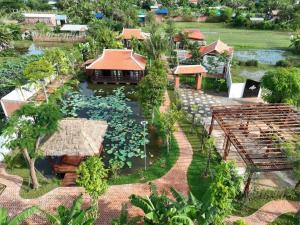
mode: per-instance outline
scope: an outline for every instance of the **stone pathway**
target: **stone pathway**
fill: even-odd
[[[291,212],[296,213],[300,211],[300,204],[297,202],[285,200],[275,200],[277,201],[272,201],[266,204],[257,211],[251,215],[247,217],[242,217],[232,216],[226,221],[231,224],[235,221],[241,219],[245,221],[248,225],[267,225],[271,223],[273,221],[279,216],[286,213]]]
[[[9,211],[10,215],[14,215],[24,209],[33,205],[39,205],[42,209],[54,212],[60,204],[63,204],[69,206],[72,202],[74,198],[84,191],[82,188],[76,187],[60,187],[55,189],[39,198],[33,199],[22,199],[19,194],[22,183],[22,178],[7,174],[3,166],[0,169],[0,183],[1,183],[7,186],[6,188],[0,197],[0,207],[6,207]],[[175,188],[179,191],[187,194],[189,189],[187,179],[187,170],[192,160],[193,152],[192,148],[183,131],[179,126],[176,132],[174,132],[174,136],[179,145],[180,153],[178,160],[169,172],[162,177],[151,182],[155,183],[160,191],[164,190],[168,190],[171,186]],[[149,194],[149,185],[145,183],[139,183],[137,184],[114,185],[109,187],[108,191],[99,199],[99,208],[100,214],[96,224],[101,224],[106,225],[110,224],[111,219],[117,217],[119,214],[123,203],[128,203],[128,199],[131,194],[135,194],[144,196]],[[139,209],[129,206],[129,211],[130,215],[138,215],[142,213]],[[161,109],[161,111],[165,111],[171,103],[166,92],[165,104]],[[33,220],[27,221],[31,224],[43,224],[44,222],[38,218],[34,218]],[[89,201],[89,197],[84,195],[85,204],[88,205]]]

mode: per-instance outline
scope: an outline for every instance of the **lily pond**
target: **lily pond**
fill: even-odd
[[[79,84],[79,91],[85,96],[101,96],[103,97],[112,95],[114,90],[122,87],[127,98],[126,105],[130,107],[132,113],[129,118],[137,122],[139,125],[141,121],[145,119],[141,108],[136,96],[136,86],[130,85],[125,86],[104,84],[93,84],[85,81]],[[148,138],[149,142],[146,147],[147,157],[147,166],[151,165],[160,155],[162,146],[163,145],[162,140],[159,136],[155,130],[150,128],[148,132]],[[126,166],[120,170],[120,174],[125,175],[133,173],[138,171],[144,169],[145,162],[143,158],[138,157],[134,157],[129,161],[133,162],[131,167]],[[102,154],[104,162],[105,162],[107,166],[109,161],[113,156],[106,151],[106,148]]]

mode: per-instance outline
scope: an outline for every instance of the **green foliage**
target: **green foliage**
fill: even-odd
[[[35,160],[40,154],[41,156],[40,147],[41,141],[45,136],[53,134],[57,130],[58,126],[58,121],[61,115],[59,110],[57,106],[44,103],[40,105],[36,105],[32,103],[28,103],[20,109],[14,113],[8,122],[4,131],[4,136],[8,137],[8,141],[6,142],[6,146],[11,149],[21,152],[24,156],[28,164],[30,171],[30,175],[32,182],[34,190],[39,186],[34,166]]]
[[[268,71],[262,79],[262,86],[265,90],[265,93],[263,95],[264,100],[271,103],[287,103],[292,105],[299,106],[300,104],[300,69],[296,68],[277,68],[279,69]]]
[[[6,26],[2,26],[1,24],[0,29],[0,51],[4,49],[6,49],[10,47],[11,47],[11,41],[13,40],[13,36],[11,31]]]
[[[276,66],[279,67],[291,67],[292,65],[293,64],[289,61],[285,60],[280,60],[276,62]]]
[[[156,224],[158,225],[162,224],[169,225],[182,224],[191,225],[198,224],[193,222],[198,221],[199,225],[203,218],[202,205],[190,192],[187,198],[173,188],[171,188],[171,192],[174,200],[167,197],[164,192],[160,195],[154,185],[150,185],[151,193],[149,197],[142,197],[135,195],[130,195],[130,200],[131,204],[143,210],[145,214],[144,219],[145,224],[152,225]]]
[[[44,56],[43,58],[47,61],[53,65],[57,73],[58,74],[67,75],[71,70],[72,69],[67,55],[66,54],[62,49],[58,48],[50,48],[45,50]]]
[[[123,166],[123,163],[119,161],[112,159],[110,161],[109,159],[109,164],[110,168],[109,169],[112,174],[113,179],[116,179],[118,175],[120,170]]]
[[[166,89],[167,83],[167,74],[165,66],[162,61],[155,60],[150,66],[148,70],[148,73],[141,81],[138,86],[138,93],[139,99],[142,105],[144,110],[148,115],[153,114],[154,110],[159,107],[160,107],[164,99],[164,93]]]
[[[93,199],[97,198],[105,192],[107,188],[107,175],[108,171],[104,167],[104,163],[103,165],[102,159],[96,156],[92,156],[94,157],[89,157],[87,160],[80,164],[80,165],[77,171],[78,177],[76,181],[79,185],[85,188],[85,189]]]
[[[109,126],[105,136],[104,144],[107,153],[113,155],[114,159],[117,160],[130,167],[132,164],[131,159],[135,157],[144,157],[144,151],[140,148],[144,145],[143,136],[143,127],[136,120],[132,119],[132,111],[126,102],[127,100],[125,96],[123,88],[112,91],[113,95],[103,97],[101,96],[92,96],[88,97],[75,93],[71,93],[62,101],[62,111],[67,116],[78,116],[79,112],[85,111],[85,115],[89,118],[97,120],[106,120]]]
[[[33,63],[28,64],[24,70],[24,76],[29,80],[34,83],[40,82],[45,80],[47,78],[54,74],[54,69],[53,65],[44,59],[40,59],[40,60],[32,62]]]
[[[139,221],[140,223],[140,218],[134,218],[130,219],[128,213],[128,207],[125,203],[123,206],[122,204],[122,208],[120,216],[112,221],[112,225],[136,225]]]
[[[32,206],[32,207],[26,209],[19,213],[15,216],[13,218],[9,218],[8,211],[4,208],[0,208],[0,224],[3,225],[18,225],[23,224],[24,221],[32,215],[37,212],[38,212],[38,208],[36,206]]]
[[[294,51],[300,52],[300,34],[297,35],[291,39],[291,43],[290,47],[292,47],[296,50]]]
[[[238,220],[234,221],[233,225],[248,225],[243,221],[245,220]]]
[[[70,209],[69,209],[62,205],[58,206],[57,210],[57,214],[55,215],[50,214],[44,211],[42,211],[43,214],[52,225],[70,225],[68,224],[77,225],[92,225],[94,224],[96,219],[94,218],[90,218],[89,214],[93,209],[94,208],[89,208],[86,210],[82,210],[83,199],[82,194],[81,194],[74,200],[72,205]]]
[[[293,169],[293,173],[297,180],[298,179],[299,181],[300,177],[300,137],[298,137],[298,141],[295,142],[291,141],[287,141],[283,144],[282,148],[283,148],[285,152],[288,157],[288,159],[292,165]]]
[[[209,188],[204,199],[207,206],[206,217],[209,222],[216,224],[222,224],[225,217],[229,215],[233,209],[232,205],[233,201],[240,192],[241,179],[238,175],[235,167],[233,163],[229,162],[229,163],[222,161],[220,165],[216,167],[213,175],[214,179]]]
[[[24,15],[20,12],[14,12],[10,14],[10,18],[14,20],[16,20],[20,23],[24,21],[25,19]]]
[[[299,213],[286,213],[282,215],[281,215],[272,222],[271,221],[270,225],[296,225],[300,224],[300,217]]]
[[[35,24],[34,29],[35,30],[40,33],[43,34],[49,33],[51,30],[48,25],[43,22],[39,22]]]

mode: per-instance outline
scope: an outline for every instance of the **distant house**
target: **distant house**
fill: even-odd
[[[137,40],[142,41],[146,39],[150,36],[149,34],[141,31],[141,29],[135,29],[123,28],[123,30],[119,37],[122,39],[123,43],[126,48],[131,48],[131,47],[130,43],[132,39],[136,39]]]
[[[145,12],[141,11],[138,13],[138,22],[142,25],[144,25],[146,21],[146,16]]]
[[[23,13],[25,19],[24,22],[26,24],[35,24],[39,22],[42,22],[50,26],[59,26],[64,24],[67,23],[67,16],[65,15],[54,14],[38,13]]]
[[[200,45],[205,45],[205,38],[201,31],[198,29],[185,29],[184,28],[183,33],[186,34],[187,38],[190,42],[197,43]],[[174,42],[177,49],[183,49],[184,47],[182,42],[182,38],[180,34],[177,34],[174,39]]]
[[[89,66],[86,67],[86,73],[90,78],[92,82],[97,83],[123,83],[136,84],[143,78],[147,60],[142,56],[133,52],[133,50],[109,49],[105,49],[100,57],[92,62]]]
[[[104,13],[101,12],[97,12],[95,15],[96,19],[103,19],[104,17]]]
[[[192,4],[197,5],[199,1],[200,0],[189,0],[189,3]]]
[[[155,10],[155,18],[157,22],[163,22],[165,18],[169,13],[168,9],[164,8],[159,8]]]
[[[60,30],[62,32],[66,32],[76,34],[82,34],[84,35],[88,29],[87,25],[80,25],[70,24],[66,24],[62,26]]]
[[[226,44],[220,40],[219,40],[205,46],[201,46],[199,49],[200,52],[202,56],[207,55],[218,55],[222,54],[226,52],[229,54],[232,54],[234,49]]]

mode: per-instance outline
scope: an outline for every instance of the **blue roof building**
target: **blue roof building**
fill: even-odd
[[[101,12],[97,12],[95,15],[96,18],[99,19],[103,19],[104,18],[104,14]]]
[[[158,15],[167,15],[168,13],[168,9],[164,8],[159,8],[154,12]]]

